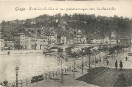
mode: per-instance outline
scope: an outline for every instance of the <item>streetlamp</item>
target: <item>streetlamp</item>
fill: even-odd
[[[61,83],[63,83],[63,74],[62,63],[62,56],[61,58]]]
[[[74,52],[73,54],[72,52],[72,56],[74,59],[74,65],[73,74],[73,78],[75,78],[75,72],[76,60],[78,57],[78,55]]]
[[[18,73],[19,67],[18,66],[15,68],[16,72],[16,87],[18,87]]]
[[[89,51],[89,72],[91,67],[90,66],[90,58],[91,54],[90,56],[91,51]]]
[[[73,78],[75,78],[75,70],[76,66],[75,68],[76,63],[77,62],[75,62],[78,57],[77,52],[76,54],[75,49],[71,50],[71,56],[73,59],[73,67],[74,67],[72,71],[73,71]],[[74,51],[73,52],[73,50],[74,50]]]
[[[74,67],[73,74],[73,78],[75,78],[75,60],[77,59],[74,59]]]

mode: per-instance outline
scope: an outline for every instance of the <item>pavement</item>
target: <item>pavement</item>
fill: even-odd
[[[60,78],[62,77],[58,76],[47,80],[44,80],[40,82],[31,84],[27,86],[24,87],[61,87],[66,86],[66,87],[68,86],[75,87],[73,86],[78,87],[98,87],[98,86],[86,83],[86,82],[76,80],[76,78],[77,78],[87,73],[87,72],[88,71],[84,70],[83,74],[79,72],[81,72],[81,69],[79,69],[78,72],[75,72],[75,76],[74,78],[73,75],[74,72],[69,72],[65,74],[64,72],[63,78],[63,82],[62,84]]]

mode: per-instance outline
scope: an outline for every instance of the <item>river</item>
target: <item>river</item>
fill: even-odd
[[[4,55],[0,55],[0,80],[1,82],[5,80],[5,79],[9,82],[15,81],[16,77],[16,72],[15,70],[16,66],[19,67],[18,74],[18,78],[20,79],[24,79],[29,78],[36,75],[42,74],[47,72],[57,70],[55,69],[60,69],[60,59],[59,61],[58,57],[54,56],[46,56],[41,53],[33,53],[29,54],[16,54]],[[66,67],[67,65],[67,61],[66,63],[63,59],[63,67]]]

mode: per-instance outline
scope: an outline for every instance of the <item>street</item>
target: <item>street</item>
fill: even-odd
[[[114,59],[109,59],[109,64],[107,65],[108,64],[104,64],[104,67],[99,67],[95,68],[89,73],[85,74],[85,75],[78,78],[77,79],[77,80],[86,82],[94,85],[103,86],[123,86],[118,83],[117,82],[118,77],[123,74],[124,78],[126,79],[123,79],[127,82],[124,84],[128,86],[132,85],[132,69],[131,71],[132,67],[132,57],[129,56],[129,58],[127,62],[125,58],[127,55],[127,53],[121,53]],[[119,62],[121,59],[123,63],[123,69],[121,70],[120,71]],[[119,61],[118,62],[118,67],[116,71],[115,67],[114,63],[115,65],[115,60]],[[94,73],[97,72],[99,73]]]

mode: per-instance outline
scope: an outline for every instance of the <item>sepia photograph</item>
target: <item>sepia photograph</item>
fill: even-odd
[[[82,0],[60,0],[44,1],[40,0],[29,1],[31,0],[25,1],[1,0],[0,3],[0,87],[132,87],[132,0],[121,0],[123,1],[115,0]]]

